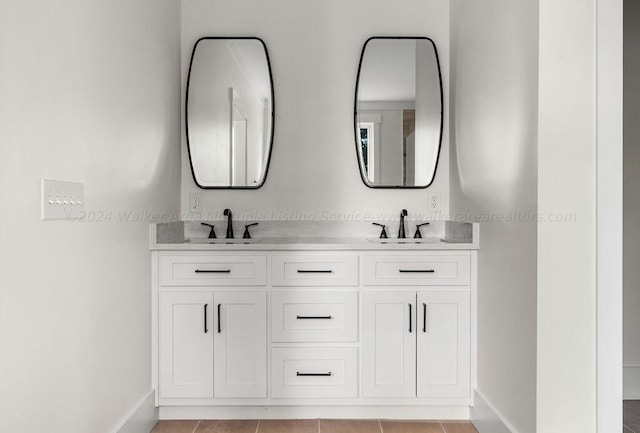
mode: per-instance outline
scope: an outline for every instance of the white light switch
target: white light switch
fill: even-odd
[[[41,179],[41,220],[66,219],[76,219],[82,216],[84,208],[83,184],[79,183]]]

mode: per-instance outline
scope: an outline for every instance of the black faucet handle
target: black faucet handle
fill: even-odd
[[[386,230],[386,226],[382,224],[378,223],[373,223],[371,224],[379,226],[383,229],[382,230],[379,237],[384,239],[388,238],[388,236]]]
[[[201,223],[201,225],[207,226],[210,227],[210,232],[208,236],[209,239],[213,239],[217,238],[215,231],[214,225],[209,224],[205,223]]]
[[[415,238],[422,238],[422,237],[420,229],[421,226],[427,225],[431,224],[428,222],[424,222],[426,223],[418,224],[416,227],[416,231],[414,237]]]
[[[249,231],[249,227],[254,226],[259,224],[258,222],[250,224],[246,225],[245,224],[245,229],[243,235],[243,239],[251,239],[251,236]]]

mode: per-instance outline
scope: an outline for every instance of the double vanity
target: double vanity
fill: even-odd
[[[321,237],[306,237],[307,232],[323,233],[322,223],[293,223],[261,222],[252,239],[208,239],[209,229],[198,222],[179,222],[151,225],[151,238],[153,285],[153,383],[162,418],[336,417],[453,418],[467,419],[475,368],[474,320],[476,285],[477,224],[436,221],[422,229],[423,239],[378,239],[378,231],[368,223],[350,227],[344,232],[369,235],[345,237],[334,228]],[[287,236],[270,236],[281,231]]]
[[[231,210],[226,209],[226,234],[223,221],[182,221],[151,226],[153,317],[153,383],[161,418],[403,418],[468,419],[475,374],[475,309],[478,225],[448,221],[414,221],[409,231],[405,231],[406,210],[401,212],[398,232],[370,225],[381,221],[260,221],[258,227],[233,227]],[[379,36],[364,41],[355,83],[353,167],[357,164],[363,184],[372,189],[426,189],[434,183],[443,133],[443,90],[436,44],[427,37]],[[187,81],[185,104],[186,143],[194,182],[201,189],[258,189],[265,183],[271,158],[275,123],[274,81],[266,42],[256,37],[203,37],[194,43]],[[421,195],[412,198],[433,210],[440,210],[439,192]],[[189,212],[199,212],[200,198],[189,195]]]

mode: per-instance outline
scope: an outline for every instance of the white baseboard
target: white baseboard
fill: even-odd
[[[471,421],[475,426],[479,433],[518,433],[483,395],[475,389],[474,398],[474,405],[471,409]]]
[[[624,366],[623,369],[623,399],[628,400],[640,400],[640,366]]]
[[[463,406],[161,406],[159,413],[160,419],[294,419],[369,419],[376,418],[399,419],[432,419],[469,420],[469,406]]]
[[[143,396],[140,400],[110,433],[149,433],[157,422],[158,418],[158,411],[154,403],[154,391],[151,390]]]

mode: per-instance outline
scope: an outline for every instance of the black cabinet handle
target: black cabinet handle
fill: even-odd
[[[423,270],[415,269],[399,269],[399,272],[402,273],[435,273],[435,270],[433,269],[427,269]]]
[[[332,376],[332,372],[322,373],[306,373],[296,372],[296,376],[303,377],[308,377],[321,376],[323,377]]]
[[[221,304],[218,304],[217,307],[217,321],[218,333],[221,333]]]
[[[423,303],[423,333],[426,333],[427,331],[426,325],[427,319],[427,304],[425,303]]]
[[[230,273],[231,271],[230,269],[220,270],[205,270],[197,269],[196,268],[195,273]]]
[[[333,273],[333,270],[303,270],[299,269],[298,268],[297,273]]]
[[[413,304],[409,303],[409,333],[412,333],[412,305]]]
[[[205,304],[204,307],[204,332],[205,334],[208,333],[207,318],[208,317],[207,312],[208,304]]]
[[[334,317],[330,315],[326,316],[303,316],[297,315],[296,318],[301,320],[304,319],[331,319]]]

